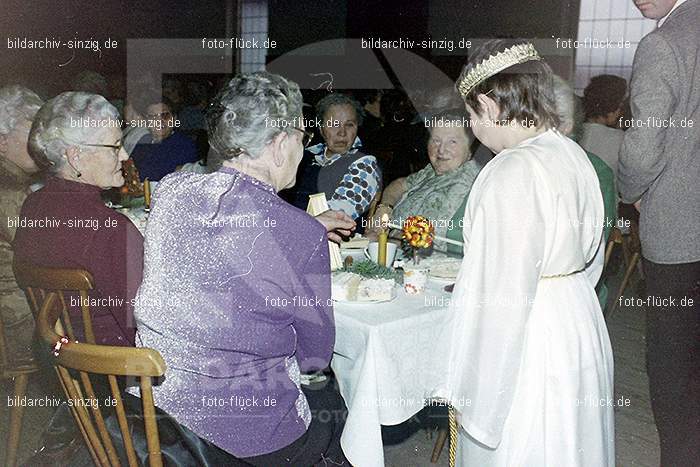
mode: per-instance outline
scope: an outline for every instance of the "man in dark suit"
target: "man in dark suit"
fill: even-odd
[[[661,466],[700,466],[700,299],[698,289],[700,278],[700,0],[633,0],[645,17],[659,20],[658,28],[642,39],[636,52],[633,68],[630,99],[634,123],[626,133],[620,155],[618,182],[622,200],[636,205],[640,211],[640,232],[649,299],[647,322],[647,361],[652,405],[661,443]]]

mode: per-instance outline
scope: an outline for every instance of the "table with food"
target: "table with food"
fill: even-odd
[[[331,366],[348,409],[348,414],[341,440],[343,451],[353,465],[384,466],[381,426],[400,424],[419,412],[430,400],[431,376],[437,358],[434,349],[450,303],[451,289],[459,271],[462,259],[432,250],[434,233],[429,222],[421,216],[411,216],[402,227],[388,224],[374,242],[357,234],[339,247],[343,265],[332,272],[332,291],[336,329],[336,339]],[[155,187],[155,183],[130,183],[128,177],[118,199],[106,203],[128,217],[144,235],[149,212],[151,190]],[[388,239],[387,233],[390,227],[403,230],[403,240],[400,246]],[[302,375],[302,381],[309,383],[325,378],[320,374]]]
[[[345,267],[333,273],[332,282],[336,328],[336,339],[332,367],[348,409],[348,414],[341,441],[346,456],[353,465],[384,466],[381,425],[394,425],[404,422],[421,410],[430,401],[431,375],[438,357],[433,350],[446,317],[451,295],[449,291],[459,271],[461,259],[436,252],[424,256],[433,241],[429,226],[413,218],[418,228],[404,227],[404,250],[388,246],[379,235],[379,242],[370,242],[365,239],[355,238],[341,247],[341,254],[345,259]],[[397,268],[381,265],[371,258],[377,257]],[[387,253],[372,253],[386,247]]]
[[[131,159],[122,162],[122,166],[125,182],[123,186],[117,190],[106,192],[105,199],[107,206],[114,209],[127,217],[137,228],[144,236],[150,208],[151,196],[152,191],[157,184],[146,179],[140,183],[138,172]]]

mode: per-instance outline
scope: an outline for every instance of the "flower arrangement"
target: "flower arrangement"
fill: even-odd
[[[120,189],[120,193],[126,197],[136,197],[143,196],[143,187],[140,181],[138,171],[132,159],[130,158],[122,162],[122,170],[125,181],[124,185]]]
[[[413,263],[418,264],[419,260],[417,252],[421,248],[428,248],[433,244],[434,232],[434,227],[427,218],[419,215],[414,215],[407,218],[403,225],[403,241],[412,249]]]

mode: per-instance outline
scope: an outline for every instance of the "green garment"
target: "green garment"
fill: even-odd
[[[408,216],[421,215],[432,221],[435,229],[435,235],[445,237],[450,223],[459,207],[470,190],[481,168],[480,164],[473,160],[469,160],[456,169],[442,175],[438,175],[430,164],[414,174],[408,176],[406,180],[407,188],[406,192],[393,209],[392,214],[393,222],[401,224]],[[446,251],[445,241],[435,240],[434,245],[436,250]]]
[[[449,239],[463,242],[463,234],[462,236],[463,228],[464,214],[469,195],[468,191],[463,201],[455,213],[450,222],[446,236]],[[463,247],[451,244],[447,244],[447,252],[462,257],[463,255]]]
[[[586,151],[587,155],[595,170],[599,180],[604,203],[604,208],[605,222],[603,231],[604,233],[604,238],[606,242],[615,223],[617,218],[617,196],[615,186],[615,176],[612,170],[601,158],[596,155]]]
[[[617,220],[617,198],[615,186],[615,176],[612,170],[601,158],[596,155],[586,151],[587,155],[593,166],[598,177],[604,203],[604,208],[605,222],[603,230],[605,243],[607,243],[610,233]],[[607,302],[608,292],[606,285],[602,279],[596,286],[597,293],[602,309],[604,309]]]

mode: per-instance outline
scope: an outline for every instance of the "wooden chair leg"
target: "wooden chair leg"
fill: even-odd
[[[7,445],[6,466],[13,467],[17,464],[17,455],[22,425],[23,413],[24,407],[20,404],[13,406],[10,415],[10,421]],[[14,383],[14,392],[15,400],[21,401],[26,394],[28,378],[27,374],[15,376]]]
[[[437,463],[440,457],[443,448],[448,436],[449,432],[447,428],[442,428],[438,431],[438,435],[432,452],[431,461],[433,464]]]
[[[623,260],[626,268],[631,264],[631,251],[629,235],[622,237],[622,244]]]
[[[637,269],[640,276],[641,280],[645,280],[645,276],[643,266],[643,264],[640,257],[640,259],[637,263]]]
[[[639,252],[635,252],[632,256],[629,264],[627,268],[614,302],[607,316],[610,317],[619,305],[619,300],[622,296],[627,287],[630,278],[639,260],[640,256]]]

